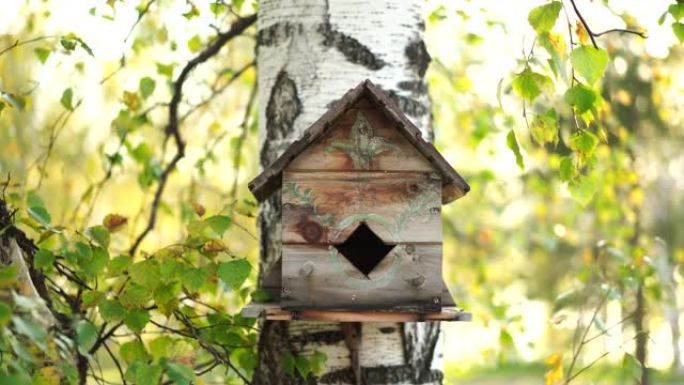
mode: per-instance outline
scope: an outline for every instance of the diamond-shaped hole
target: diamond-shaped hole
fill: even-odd
[[[360,271],[367,276],[387,255],[396,246],[391,244],[385,244],[363,221],[342,244],[335,245],[336,249],[356,267]]]

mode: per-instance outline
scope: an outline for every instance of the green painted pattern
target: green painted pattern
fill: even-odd
[[[363,114],[359,112],[346,140],[334,140],[323,150],[327,154],[337,150],[345,153],[351,158],[356,169],[370,169],[374,157],[385,152],[399,151],[397,147],[384,138],[374,136],[373,128]]]

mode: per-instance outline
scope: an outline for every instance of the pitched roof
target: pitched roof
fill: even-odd
[[[249,183],[248,187],[257,200],[263,201],[282,185],[282,173],[289,163],[332,127],[332,123],[364,95],[368,96],[371,101],[380,107],[386,117],[397,124],[397,128],[403,135],[440,173],[442,177],[442,202],[446,204],[463,196],[471,189],[465,181],[448,163],[432,144],[423,139],[421,131],[408,119],[395,102],[390,99],[384,92],[367,79],[354,88],[349,90],[344,96],[333,104],[331,108],[306,130],[301,137],[286,149],[280,157]]]

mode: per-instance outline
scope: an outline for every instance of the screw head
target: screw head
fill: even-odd
[[[438,297],[433,297],[432,301],[433,301],[434,304],[439,304],[440,302],[440,298]]]

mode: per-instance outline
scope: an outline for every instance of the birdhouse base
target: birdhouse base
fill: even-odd
[[[391,311],[344,311],[322,310],[296,310],[282,309],[279,303],[250,303],[242,310],[241,315],[245,317],[254,318],[263,317],[268,320],[281,321],[290,321],[294,320],[328,322],[419,322],[442,321],[468,321],[472,320],[472,314],[455,307],[444,307],[441,311],[435,312],[425,312],[419,313],[413,312]]]

